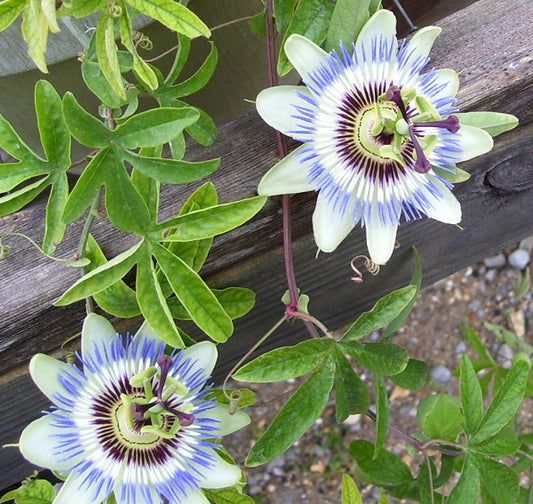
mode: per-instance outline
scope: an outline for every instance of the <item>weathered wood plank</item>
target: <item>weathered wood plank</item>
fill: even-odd
[[[317,259],[311,233],[310,215],[314,204],[314,195],[298,195],[293,198],[296,273],[302,290],[310,295],[312,312],[332,329],[345,324],[386,292],[405,283],[412,271],[411,244],[418,247],[422,256],[426,285],[533,233],[533,174],[530,140],[533,131],[531,105],[533,66],[525,42],[532,31],[529,0],[513,0],[505,3],[494,0],[483,0],[441,21],[443,35],[438,39],[433,56],[434,67],[454,67],[461,72],[462,89],[459,98],[461,108],[467,110],[484,108],[517,114],[522,122],[518,129],[498,138],[493,153],[462,165],[474,174],[470,181],[457,187],[456,193],[463,206],[463,230],[426,219],[401,225],[398,238],[402,245],[378,277],[367,276],[361,286],[351,282],[350,258],[365,251],[364,233],[355,230],[335,254],[323,254]],[[42,398],[29,383],[24,367],[32,353],[56,351],[65,339],[79,331],[84,309],[83,303],[57,309],[50,304],[77,278],[78,272],[46,260],[24,241],[17,238],[11,241],[12,253],[6,261],[0,262],[0,303],[2,314],[0,322],[0,395],[5,398],[14,394],[18,399],[0,412],[1,425],[0,444],[16,441],[22,426],[44,406]],[[280,207],[278,199],[272,198],[256,219],[242,228],[217,239],[204,272],[212,286],[244,285],[257,291],[257,306],[251,315],[237,322],[233,345],[223,347],[218,374],[222,375],[236,359],[274,323],[284,312],[279,299],[285,288],[281,246]],[[274,133],[252,111],[223,124],[218,144],[209,150],[192,147],[189,153],[191,160],[221,155],[224,163],[212,179],[220,191],[222,200],[229,201],[252,195],[260,177],[276,159]],[[38,204],[0,220],[0,235],[16,230],[25,232],[38,239],[42,234],[43,204]],[[15,450],[9,449],[1,454],[0,489],[28,473]],[[93,231],[108,254],[113,256],[133,243],[131,238],[114,232],[101,221]],[[282,328],[264,348],[270,348],[302,338],[305,333],[298,322]],[[161,199],[169,216],[184,199],[191,188],[166,188]],[[74,225],[60,251],[66,257],[74,252],[79,229]],[[117,329],[126,330],[128,323],[121,322]]]

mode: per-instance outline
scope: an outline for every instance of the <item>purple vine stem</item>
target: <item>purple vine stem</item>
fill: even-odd
[[[294,271],[292,249],[291,214],[291,195],[282,195],[282,215],[284,259],[289,295],[289,302],[286,308],[286,314],[291,317],[297,317],[301,314],[298,311],[298,301],[299,295]],[[270,86],[276,86],[278,82],[276,65],[275,46],[275,33],[274,10],[273,0],[267,0],[266,7],[266,47],[269,82]],[[287,141],[286,137],[281,133],[276,130],[276,137],[279,155],[282,159],[288,154]]]

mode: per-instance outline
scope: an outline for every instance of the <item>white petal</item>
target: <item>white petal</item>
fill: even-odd
[[[190,372],[189,372],[191,376],[201,369],[201,373],[206,379],[211,376],[218,357],[218,353],[216,345],[208,340],[195,344],[182,350],[183,357],[192,360],[192,366]]]
[[[493,140],[489,133],[479,128],[465,125],[461,125],[459,131],[452,136],[459,141],[462,152],[457,156],[459,157],[458,161],[465,161],[486,153],[492,149],[493,145]]]
[[[451,98],[454,98],[457,93],[459,86],[459,79],[457,73],[451,69],[440,69],[431,73],[431,79],[426,81],[424,76],[419,77],[419,82],[414,86],[420,94],[425,97],[431,102],[435,104],[442,100],[449,103],[444,107],[448,108],[451,104]],[[421,81],[426,84],[421,85]]]
[[[259,114],[265,122],[277,130],[288,136],[297,137],[294,133],[298,128],[298,123],[294,116],[296,112],[294,105],[298,104],[302,105],[302,99],[298,96],[298,92],[311,96],[310,90],[303,86],[289,86],[287,85],[268,88],[260,92],[256,99],[256,107]]]
[[[432,26],[428,26],[416,32],[411,39],[401,51],[402,53],[406,55],[402,61],[399,70],[399,80],[402,81],[408,76],[413,68],[418,68],[418,74],[423,67],[419,65],[424,61],[425,61],[429,54],[435,40],[442,30],[438,27]]]
[[[210,504],[210,501],[205,497],[204,493],[200,490],[195,490],[197,491],[188,492],[186,496],[186,504]]]
[[[29,367],[29,371],[32,378],[38,387],[52,402],[57,403],[54,397],[57,392],[65,393],[66,391],[64,387],[59,380],[59,375],[66,372],[70,373],[72,370],[72,366],[47,355],[43,354],[36,354],[31,359]]]
[[[289,60],[298,72],[305,83],[310,83],[309,73],[318,69],[327,58],[328,54],[318,46],[304,36],[296,34],[292,34],[286,41],[284,47],[285,52]]]
[[[217,404],[215,407],[197,415],[199,418],[203,417],[215,419],[219,422],[216,426],[218,430],[218,435],[223,436],[230,434],[244,427],[250,423],[250,418],[243,410],[237,410],[234,414],[230,414],[228,406],[223,404]]]
[[[83,485],[83,477],[74,472],[72,472],[62,486],[53,503],[54,504],[99,504],[107,498],[106,485],[101,485],[99,489],[99,483],[98,479],[88,486],[87,484]]]
[[[376,12],[367,22],[363,27],[357,39],[355,46],[355,51],[359,63],[361,64],[365,61],[370,63],[374,61],[373,50],[375,46],[372,41],[386,41],[397,48],[396,31],[396,19],[393,13],[383,9]],[[396,50],[393,50],[393,62],[395,58]]]
[[[241,477],[241,472],[238,467],[223,460],[217,453],[213,451],[215,464],[206,471],[204,468],[205,475],[205,479],[200,481],[199,483],[202,488],[212,489],[217,488],[223,488],[231,486],[240,481]]]
[[[45,415],[29,424],[22,432],[19,443],[19,448],[23,456],[33,464],[43,467],[58,471],[64,471],[70,469],[75,461],[64,462],[64,454],[57,454],[58,435],[61,431],[52,425],[53,417],[50,415]]]
[[[439,181],[434,181],[435,185],[437,185],[443,197],[438,199],[434,197],[431,199],[429,208],[424,210],[427,216],[444,223],[453,224],[460,222],[462,214],[461,207],[459,202],[450,190]]]
[[[103,317],[91,312],[86,317],[83,324],[82,333],[82,355],[86,360],[90,356],[94,356],[93,352],[96,347],[108,346],[110,342],[114,339],[117,333],[109,321]]]
[[[319,249],[325,252],[333,252],[349,233],[355,225],[353,214],[353,203],[352,201],[341,215],[340,210],[333,209],[331,204],[321,191],[318,196],[316,206],[313,215],[313,226],[315,241]]]
[[[299,153],[307,147],[304,145],[297,148],[271,168],[263,177],[260,182],[258,188],[259,195],[266,195],[270,196],[284,194],[292,194],[310,191],[317,187],[308,180],[308,163],[302,159],[303,156]]]
[[[378,218],[370,222],[365,223],[367,245],[370,257],[375,264],[380,265],[384,265],[390,258],[394,249],[396,239],[397,225],[395,224],[383,225]]]

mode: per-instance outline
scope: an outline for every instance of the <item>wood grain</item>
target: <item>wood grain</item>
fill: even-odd
[[[322,254],[317,258],[311,231],[310,217],[314,204],[314,195],[306,194],[293,197],[294,258],[300,289],[311,295],[311,312],[332,329],[345,325],[385,293],[406,283],[413,268],[411,246],[416,245],[422,256],[425,286],[533,233],[533,175],[531,147],[532,123],[531,101],[533,65],[526,42],[533,31],[530,0],[483,0],[442,20],[443,33],[435,45],[430,66],[456,68],[460,73],[462,89],[457,99],[462,110],[488,109],[516,114],[522,121],[519,128],[496,139],[495,148],[490,154],[463,164],[473,175],[469,181],[458,186],[455,191],[463,207],[462,229],[426,219],[401,225],[398,238],[402,245],[378,277],[366,276],[364,284],[356,285],[351,280],[350,258],[366,251],[363,232],[355,229],[334,254]],[[0,414],[1,425],[0,444],[16,441],[23,426],[47,404],[25,374],[30,355],[38,351],[61,355],[60,346],[69,337],[79,331],[84,314],[83,302],[60,308],[51,304],[78,276],[78,272],[44,258],[23,239],[13,238],[9,243],[13,249],[7,260],[0,262],[0,397],[17,397]],[[283,308],[279,300],[285,288],[281,242],[280,201],[272,197],[260,214],[250,223],[217,239],[203,273],[212,286],[244,285],[257,291],[257,306],[251,314],[237,322],[232,344],[222,347],[218,378],[283,314]],[[219,142],[210,149],[191,146],[188,158],[193,160],[222,156],[222,166],[212,179],[219,191],[222,201],[231,201],[253,195],[260,176],[277,160],[274,134],[251,110],[221,125]],[[0,235],[15,231],[26,233],[38,240],[42,237],[43,202],[38,202],[14,215],[0,219]],[[0,489],[27,475],[28,469],[15,449],[2,449],[0,453]],[[93,232],[108,255],[112,256],[132,245],[134,239],[114,231],[104,222],[98,222]],[[165,187],[162,195],[163,217],[171,216],[193,189],[189,187]],[[262,350],[291,343],[306,335],[300,323],[287,323]],[[79,225],[72,225],[57,254],[63,257],[73,256],[79,234]],[[117,330],[135,329],[138,320],[117,322]]]

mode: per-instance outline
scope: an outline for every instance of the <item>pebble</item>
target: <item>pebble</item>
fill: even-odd
[[[451,371],[446,367],[442,365],[438,365],[433,368],[431,372],[431,376],[432,380],[438,384],[442,385],[446,384],[450,381],[451,377]]]
[[[533,236],[526,238],[520,242],[519,248],[528,251],[530,254],[533,250]]]
[[[523,269],[529,264],[531,257],[531,253],[526,250],[518,248],[509,255],[509,263],[514,267],[518,269]]]
[[[461,341],[456,345],[455,349],[455,353],[460,354],[466,353],[467,349],[467,346],[465,342]]]
[[[514,356],[514,352],[513,348],[509,345],[505,343],[500,346],[500,347],[498,351],[498,354],[502,359],[507,360],[512,360]]]
[[[505,266],[506,262],[506,258],[504,254],[503,253],[499,253],[499,254],[486,258],[483,261],[486,267],[491,268],[500,268]]]

